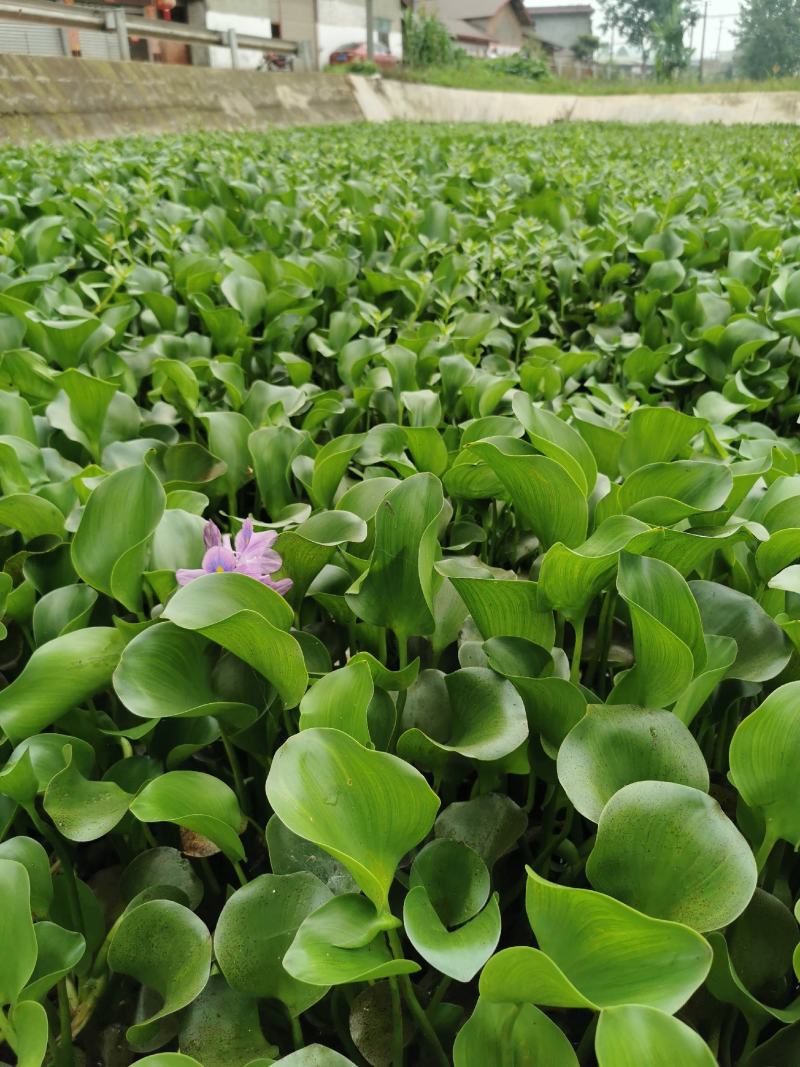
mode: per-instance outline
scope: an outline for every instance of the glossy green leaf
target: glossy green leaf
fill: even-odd
[[[690,786],[662,781],[641,781],[623,787],[606,803],[599,820],[597,840],[587,864],[587,874],[593,886],[652,916],[683,923],[701,931],[717,929],[733,921],[749,903],[756,886],[756,865],[747,843],[713,798]]]
[[[450,753],[480,761],[499,760],[516,750],[528,737],[528,727],[523,701],[511,683],[491,670],[475,667],[462,669],[443,676],[449,709],[440,708],[439,713],[446,720],[440,724],[440,737],[432,736],[425,729],[426,724],[406,730],[397,741],[398,754],[406,759],[417,761],[426,766],[436,766]],[[424,672],[416,684],[420,684],[428,672]],[[409,700],[415,691],[409,690]]]
[[[235,794],[222,780],[209,774],[195,771],[171,771],[149,782],[130,805],[131,812],[142,822],[172,822],[202,835],[212,841],[231,859],[238,860],[244,858],[244,850],[239,838],[241,815]]]
[[[389,890],[400,859],[426,836],[432,826],[439,802],[419,772],[395,756],[368,750],[346,734],[333,729],[312,729],[288,739],[275,755],[266,783],[267,799],[282,822],[295,833],[320,846],[343,863],[381,913],[387,911]]]
[[[766,831],[758,853],[759,864],[763,863],[777,839],[787,840],[795,848],[800,847],[800,815],[796,801],[796,785],[793,771],[800,748],[800,719],[797,714],[800,703],[800,682],[790,682],[774,691],[749,715],[738,726],[731,742],[729,755],[731,779],[745,802],[763,815]]]
[[[508,1067],[521,1067],[538,1062],[553,1067],[577,1067],[578,1061],[573,1048],[561,1030],[542,1012],[529,1003],[523,1005],[495,1003],[479,997],[474,1011],[457,1035],[453,1050],[454,1067],[482,1067],[490,1063],[502,1063]]]
[[[137,716],[147,719],[159,719],[172,716],[189,717],[223,714],[227,711],[236,711],[244,706],[221,699],[214,686],[215,649],[203,636],[169,623],[163,623],[144,629],[125,648],[113,676],[114,689],[123,704]]]
[[[618,676],[610,699],[613,703],[636,704],[653,707],[667,707],[679,697],[691,681],[696,671],[704,667],[706,654],[699,612],[687,584],[676,570],[661,561],[624,553],[620,557],[617,588],[629,607],[633,632],[635,667]]]
[[[313,874],[303,872],[280,875],[261,875],[234,893],[221,911],[214,936],[214,952],[220,967],[231,988],[250,997],[279,999],[294,1016],[308,1009],[324,995],[325,989],[294,979],[283,966],[282,960],[302,922],[331,898],[331,893]]]
[[[431,633],[433,629],[434,564],[438,549],[438,524],[443,506],[442,484],[431,474],[417,474],[407,479],[387,494],[380,504],[375,517],[375,547],[367,570],[347,595],[348,604],[358,617],[373,625],[388,627],[404,638],[413,634]]]
[[[98,485],[89,498],[72,544],[72,560],[78,574],[90,585],[135,611],[140,610],[142,575],[153,534],[165,509],[165,492],[154,473],[145,463],[112,473]]]
[[[133,1047],[145,1047],[157,1034],[161,1020],[191,1003],[202,991],[209,978],[212,948],[211,936],[203,922],[188,909],[171,900],[152,900],[139,905],[126,913],[115,932],[108,949],[108,964],[113,971],[128,975],[160,995],[163,1002],[159,1010],[147,1018],[129,1027],[126,1037]]]
[[[600,1014],[595,1043],[599,1067],[637,1067],[644,1062],[653,1067],[672,1067],[676,1062],[687,1067],[715,1067],[716,1061],[709,1048],[699,1035],[683,1022],[651,1007],[635,1005],[613,1007]]]
[[[324,987],[362,981],[372,981],[400,974],[410,974],[419,970],[418,965],[408,960],[393,958],[382,932],[397,925],[397,921],[386,915],[380,917],[368,899],[361,895],[345,894],[334,897],[313,912],[303,921],[283,959],[283,966],[292,977],[301,982]]]
[[[52,724],[68,711],[101,690],[108,684],[125,644],[125,637],[116,628],[92,627],[57,637],[35,651],[17,678],[0,693],[0,727],[13,742],[30,736]]]
[[[324,676],[307,692],[300,704],[300,728],[328,727],[340,730],[366,746],[371,744],[367,712],[375,690],[368,665],[363,662],[350,662],[346,667]]]
[[[559,781],[573,804],[582,815],[597,823],[605,806],[621,787],[640,781],[665,781],[676,782],[707,792],[709,785],[708,770],[701,750],[687,728],[672,713],[625,705],[588,705],[586,716],[575,725],[559,748],[557,764]]]
[[[529,870],[526,900],[528,916],[540,949],[518,948],[502,950],[487,963],[480,980],[481,995],[494,1002],[531,1003],[556,1006],[605,1008],[632,1003],[647,1005],[672,1014],[680,1008],[705,979],[711,963],[711,949],[702,937],[684,925],[649,917],[602,893],[551,884]]]
[[[510,439],[495,439],[491,442],[480,442],[470,446],[476,455],[486,462],[501,481],[524,527],[534,532],[547,548],[559,541],[571,547],[581,543],[586,537],[588,518],[588,508],[585,489],[578,485],[565,467],[550,457],[530,454],[519,454],[510,447]]]
[[[0,857],[0,890],[4,904],[0,912],[0,941],[6,948],[0,959],[0,1005],[14,1004],[33,973],[37,954],[37,944],[30,912],[30,882],[26,868],[16,860]]]
[[[292,619],[291,609],[282,596],[246,575],[233,573],[207,575],[194,580],[179,590],[165,609],[164,616],[179,627],[197,632],[232,652],[256,669],[274,685],[286,707],[292,707],[298,703],[307,686],[308,676],[300,645],[288,632]]]

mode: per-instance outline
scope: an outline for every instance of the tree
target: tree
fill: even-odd
[[[652,52],[665,47],[665,36],[669,37],[670,42],[667,46],[673,61],[679,55],[674,43],[677,39],[682,46],[686,32],[697,20],[699,16],[697,0],[601,0],[605,16],[604,29],[614,28],[620,31],[627,41],[641,50],[645,63]],[[680,62],[684,68],[688,63],[690,52],[682,47]],[[672,65],[671,70],[679,69]]]
[[[759,79],[777,75],[792,75],[800,72],[800,0],[744,0],[737,27],[738,60],[743,72],[749,77]]]
[[[583,62],[591,62],[594,54],[600,44],[599,38],[592,34],[581,34],[575,41],[572,47],[572,50],[576,57]]]

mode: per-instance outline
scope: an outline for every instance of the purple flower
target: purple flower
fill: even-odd
[[[284,595],[292,586],[291,578],[275,580],[270,577],[282,567],[282,558],[272,547],[278,535],[273,531],[253,532],[253,518],[247,518],[235,538],[234,548],[229,534],[223,535],[213,521],[206,522],[203,534],[206,551],[199,569],[179,569],[175,575],[180,586],[206,574],[233,572],[245,574]]]

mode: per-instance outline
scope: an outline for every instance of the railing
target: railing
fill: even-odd
[[[96,9],[51,3],[44,4],[17,0],[0,0],[0,21],[9,20],[35,23],[66,28],[106,31],[117,35],[121,60],[130,60],[129,38],[155,38],[190,44],[224,47],[230,50],[233,68],[239,68],[239,51],[243,49],[299,57],[306,60],[304,43],[239,33],[235,29],[213,30],[136,16],[127,16],[123,8]]]

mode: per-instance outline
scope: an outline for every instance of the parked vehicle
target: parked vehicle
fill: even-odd
[[[272,72],[293,71],[294,67],[294,55],[283,53],[265,53],[257,68],[259,70]]]
[[[366,42],[343,45],[332,52],[329,61],[331,65],[337,65],[365,61],[367,57],[367,49]],[[376,50],[372,58],[373,62],[380,67],[392,68],[399,62],[399,58],[388,52]]]

